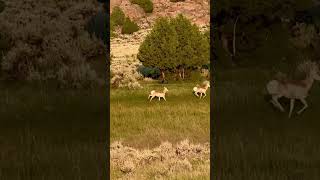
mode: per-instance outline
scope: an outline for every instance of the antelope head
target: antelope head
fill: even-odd
[[[164,87],[164,91],[163,92],[165,93],[169,91],[166,87]]]
[[[203,84],[207,87],[209,88],[210,86],[210,82],[208,81],[204,81]]]

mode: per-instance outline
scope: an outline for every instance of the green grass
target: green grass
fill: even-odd
[[[264,99],[265,85],[272,77],[269,71],[261,69],[239,69],[234,71],[217,72],[216,83],[214,87],[214,96],[213,109],[215,116],[215,122],[217,138],[217,161],[215,162],[217,170],[215,175],[220,179],[226,180],[241,179],[251,180],[258,179],[277,179],[281,180],[304,179],[319,179],[320,174],[317,170],[320,159],[320,145],[319,140],[320,136],[319,129],[320,125],[318,109],[320,102],[320,90],[319,83],[315,82],[308,98],[309,108],[299,116],[295,114],[293,118],[288,119],[289,100],[284,98],[280,100],[282,104],[286,109],[286,113],[282,113],[275,109],[269,102]],[[296,101],[294,112],[298,111],[302,106],[300,102]]]
[[[1,82],[0,87],[0,104],[1,130],[0,141],[1,147],[0,156],[0,179],[76,179],[106,179],[106,162],[105,155],[106,151],[105,147],[106,139],[106,112],[105,89],[85,90],[78,91],[72,90],[58,90],[53,86],[46,84],[39,85],[16,83],[12,84]]]
[[[159,84],[143,84],[144,88],[137,90],[111,89],[110,103],[111,115],[110,121],[111,135],[111,142],[120,140],[129,145],[134,147],[141,148],[153,147],[158,146],[162,141],[177,142],[187,138],[191,141],[199,143],[209,142],[210,132],[210,119],[209,115],[210,111],[210,93],[203,99],[199,99],[194,95],[192,93],[193,84],[189,83],[180,83],[178,84],[167,84],[163,85]],[[154,89],[158,90],[162,90],[164,86],[170,90],[166,95],[167,102],[162,100],[159,102],[156,98],[149,102],[148,99],[149,92]]]
[[[115,141],[121,141],[126,145],[139,149],[149,149],[157,147],[163,142],[168,141],[175,144],[183,140],[188,139],[194,143],[206,143],[210,141],[210,92],[207,92],[207,97],[200,99],[193,95],[192,90],[194,83],[181,83],[167,84],[143,83],[143,89],[134,90],[118,89],[111,89],[110,109],[111,111],[110,121],[111,135],[111,143]],[[194,163],[192,171],[175,173],[168,176],[164,176],[165,179],[209,179],[209,163],[204,164],[202,159],[199,163]],[[157,173],[157,169],[166,165],[159,163],[160,164],[149,165],[145,165],[136,169],[134,174],[138,177],[132,179],[154,179]],[[167,87],[169,91],[166,95],[167,102],[163,100],[159,101],[156,97],[149,103],[148,96],[151,90],[163,90],[163,87]],[[111,178],[123,177],[126,175],[116,168],[111,168]]]

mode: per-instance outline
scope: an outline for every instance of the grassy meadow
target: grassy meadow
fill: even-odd
[[[174,145],[186,139],[195,144],[200,144],[209,143],[210,139],[210,88],[207,92],[207,96],[203,99],[198,99],[192,92],[192,88],[196,85],[190,82],[180,83],[174,82],[167,84],[152,83],[148,82],[142,82],[143,88],[135,90],[121,89],[111,89],[110,96],[110,127],[111,131],[110,136],[111,144],[117,141],[121,142],[125,145],[139,150],[152,149],[157,147],[162,143],[167,141]],[[193,166],[192,170],[187,172],[178,172],[165,176],[160,173],[161,177],[167,179],[209,179],[209,160],[206,164],[204,160],[190,161]],[[152,164],[135,170],[137,175],[142,175],[137,179],[154,179],[157,173]],[[166,101],[155,98],[149,103],[148,96],[151,90],[157,90],[162,91],[164,86],[170,90],[166,93]],[[125,174],[115,168],[111,168],[111,178],[121,177]],[[159,165],[153,165],[157,168],[163,166],[170,166],[159,163]],[[210,159],[208,154],[206,160]]]
[[[217,151],[214,174],[217,179],[230,180],[238,179],[249,180],[298,180],[302,179],[315,180],[320,178],[319,166],[320,160],[320,142],[319,144],[320,133],[319,129],[320,125],[318,108],[320,105],[320,83],[316,81],[310,91],[307,101],[309,105],[305,112],[298,116],[295,112],[302,108],[302,103],[295,101],[294,116],[288,120],[289,100],[284,98],[279,99],[287,112],[283,113],[274,108],[264,97],[265,93],[265,84],[270,80],[273,75],[267,70],[256,68],[239,69],[217,72],[215,76],[214,94],[213,110],[215,115],[213,119],[217,141],[217,149],[212,149],[212,151]]]
[[[107,177],[106,170],[106,150],[105,152],[107,116],[106,109],[107,105],[105,88],[98,88],[90,90],[62,90],[56,89],[54,85],[42,83],[40,84],[30,84],[1,82],[0,87],[0,115],[1,126],[0,141],[0,179],[4,180],[15,179],[20,180],[37,179],[53,179],[57,180],[68,179],[104,179]]]
[[[167,84],[149,83],[144,83],[142,89],[135,90],[117,89],[111,89],[110,102],[111,120],[110,124],[111,132],[111,141],[122,141],[126,144],[138,148],[152,148],[159,145],[163,141],[177,142],[188,138],[191,141],[202,143],[209,142],[210,138],[210,93],[208,89],[207,95],[204,99],[200,99],[193,95],[192,89],[196,84],[190,83]],[[148,96],[150,91],[154,89],[162,91],[163,87],[167,87],[169,91],[166,95],[167,102],[162,99],[159,102],[157,98],[155,98],[149,103]]]

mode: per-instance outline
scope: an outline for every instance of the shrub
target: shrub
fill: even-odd
[[[112,87],[117,88],[125,88],[134,89],[143,87],[139,84],[138,80],[142,80],[142,75],[137,71],[138,67],[142,64],[134,57],[126,57],[126,59],[115,59],[111,57],[111,67],[110,65],[111,73],[111,83]]]
[[[139,30],[139,26],[133,21],[132,22],[128,16],[125,20],[121,30],[122,35],[123,34],[132,34],[132,33],[137,31]]]
[[[98,7],[91,4],[70,2],[66,4],[61,4],[52,1],[43,8],[44,2],[40,1],[31,1],[32,3],[26,3],[16,0],[14,6],[8,6],[6,10],[1,13],[0,18],[1,37],[4,33],[7,40],[5,40],[10,42],[9,47],[1,61],[1,74],[8,79],[21,80],[54,80],[65,86],[82,87],[90,85],[98,80],[94,69],[89,64],[89,60],[96,56],[103,54],[106,48],[102,41],[89,35],[84,29],[86,23],[89,18],[98,12]],[[17,11],[20,9],[24,9],[24,11]],[[58,6],[62,9],[55,8]],[[60,13],[61,17],[57,18]],[[29,7],[34,6],[34,8]]]
[[[138,70],[144,77],[152,78],[155,79],[159,77],[160,75],[160,70],[158,68],[154,68],[142,66],[140,66]]]
[[[124,23],[125,19],[125,15],[121,8],[119,6],[115,6],[113,9],[112,13],[111,14],[110,19],[114,24],[116,26],[122,26]]]
[[[142,9],[143,8],[146,13],[152,13],[153,11],[153,2],[150,0],[131,0],[131,3],[139,5]]]
[[[116,37],[115,28],[116,25],[115,24],[113,20],[110,20],[110,36],[112,37]]]

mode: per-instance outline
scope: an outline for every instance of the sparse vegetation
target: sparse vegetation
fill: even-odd
[[[137,4],[147,13],[152,13],[153,11],[153,4],[152,0],[129,0],[132,2],[130,3]]]
[[[209,143],[204,144],[191,144],[187,139],[179,143],[175,146],[168,142],[163,142],[158,148],[141,150],[125,146],[120,142],[113,142],[111,145],[111,168],[112,172],[111,177],[115,178],[126,177],[132,179],[143,180],[157,178],[172,178],[185,179],[183,177],[190,179],[202,179],[201,177],[205,177],[204,179],[209,179],[210,170],[209,169],[210,159],[209,161],[210,148]]]

